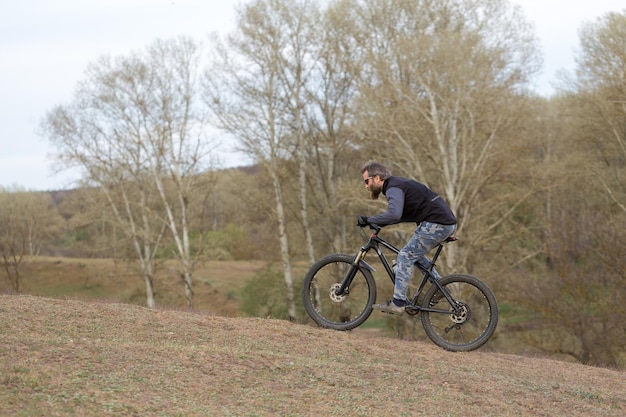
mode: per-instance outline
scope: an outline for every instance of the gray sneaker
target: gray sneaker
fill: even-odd
[[[377,309],[383,312],[391,314],[399,315],[403,315],[405,311],[405,306],[397,306],[393,303],[393,299],[385,303],[379,304],[375,304],[371,307],[374,309]]]

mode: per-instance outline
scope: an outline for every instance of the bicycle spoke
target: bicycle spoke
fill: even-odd
[[[437,344],[447,349],[456,351],[473,350],[483,345],[493,334],[497,320],[497,307],[493,295],[485,285],[474,277],[463,275],[454,275],[443,284],[457,305],[451,307],[448,300],[444,297],[435,302],[431,301],[439,309],[445,309],[445,305],[450,307],[448,313],[422,312],[422,322],[429,337]],[[437,291],[430,299],[436,301],[440,296],[441,292]]]
[[[367,269],[358,269],[351,283],[344,294],[336,294],[351,266],[351,257],[344,255],[326,257],[313,266],[305,278],[303,290],[303,300],[305,308],[313,320],[318,324],[322,326],[339,330],[348,330],[361,324],[371,313],[371,306],[375,298],[375,286],[373,278]]]

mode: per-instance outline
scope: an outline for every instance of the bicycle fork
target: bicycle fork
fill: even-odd
[[[352,262],[351,266],[341,283],[341,285],[335,291],[335,295],[340,296],[349,294],[349,288],[361,264],[361,262],[364,258],[367,252],[364,248],[360,248],[362,249],[357,254]],[[367,269],[372,269],[371,267]]]

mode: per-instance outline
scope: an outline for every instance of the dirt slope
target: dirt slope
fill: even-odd
[[[131,305],[44,298],[3,294],[0,298],[0,416],[99,416],[106,415],[151,416],[476,416],[626,416],[626,373],[548,360],[483,352],[458,354],[444,351],[431,344],[368,336],[360,332],[342,333],[269,319],[227,318],[201,313],[150,309]]]

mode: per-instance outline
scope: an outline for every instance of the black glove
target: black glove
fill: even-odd
[[[359,215],[357,215],[357,225],[360,227],[364,227],[368,225],[369,224],[367,216]]]

